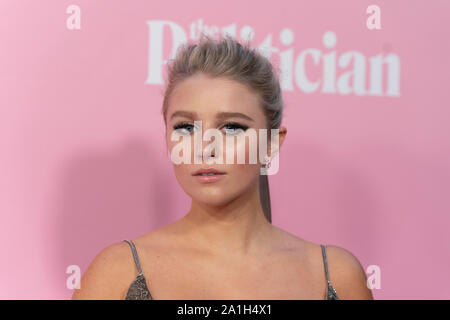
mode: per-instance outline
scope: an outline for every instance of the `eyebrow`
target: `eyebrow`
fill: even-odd
[[[250,121],[254,121],[252,118],[242,113],[236,112],[220,112],[216,114],[216,118],[220,120],[226,119],[229,118],[242,118]],[[177,116],[184,117],[194,120],[198,116],[196,112],[182,111],[176,111],[171,115],[170,119],[171,119]]]

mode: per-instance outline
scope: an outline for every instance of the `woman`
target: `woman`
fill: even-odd
[[[182,188],[192,199],[190,210],[183,218],[129,241],[125,240],[106,247],[96,256],[83,276],[80,289],[74,292],[72,299],[374,299],[366,284],[366,275],[357,258],[348,250],[332,245],[323,246],[300,238],[271,224],[270,205],[267,175],[260,175],[260,168],[268,165],[278,149],[269,147],[267,162],[251,163],[247,159],[244,164],[238,162],[218,164],[195,163],[194,158],[205,158],[206,143],[202,142],[200,152],[183,150],[182,154],[190,157],[188,163],[173,163],[176,177]],[[167,85],[164,97],[162,112],[166,126],[166,141],[173,162],[175,149],[180,140],[171,138],[188,137],[190,144],[200,122],[202,130],[217,129],[226,136],[236,137],[252,129],[278,129],[278,147],[283,144],[287,131],[281,124],[283,104],[279,81],[270,62],[248,44],[242,45],[228,35],[217,41],[203,34],[198,43],[180,46],[174,60],[169,64]],[[211,177],[197,170],[204,168],[218,171]],[[242,148],[239,144],[225,147],[225,153]],[[216,149],[209,149],[209,158],[216,158]],[[250,153],[248,145],[244,144],[246,156]]]

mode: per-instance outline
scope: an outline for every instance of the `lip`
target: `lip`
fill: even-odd
[[[226,174],[227,173],[211,168],[206,168],[198,170],[192,174],[199,182],[204,183],[209,183],[219,181],[217,180],[223,179]],[[203,173],[213,173],[213,175],[200,175]]]
[[[192,175],[196,176],[204,173],[208,173],[221,174],[225,174],[225,172],[217,170],[213,168],[203,168],[194,172]]]

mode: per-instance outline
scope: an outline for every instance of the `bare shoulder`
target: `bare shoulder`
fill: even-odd
[[[309,256],[311,258],[310,254],[314,251],[317,251],[318,245],[312,242],[305,239],[301,238],[296,235],[289,232],[274,225],[273,227],[275,236],[274,238],[276,243],[282,248],[284,248],[295,253],[302,253]]]
[[[132,259],[132,253],[128,243],[122,241],[111,244],[100,251],[94,258],[83,275],[80,284],[80,289],[75,289],[71,299],[76,300],[101,300],[105,299],[114,300],[124,299],[129,286],[136,276],[136,268]]]
[[[353,253],[346,249],[335,245],[326,245],[326,252],[330,281],[335,288],[340,299],[363,300],[373,300],[372,292],[367,286],[367,277],[363,267],[357,257]]]
[[[339,298],[342,300],[348,299],[359,300],[373,299],[372,292],[367,286],[367,277],[363,267],[358,259],[353,253],[346,249],[335,245],[325,245],[329,277],[331,283],[336,290]],[[289,250],[298,257],[303,257],[304,264],[314,271],[315,280],[322,279],[326,286],[324,263],[322,253],[321,245],[301,238],[293,234],[274,226],[278,238],[284,247],[293,248]]]
[[[137,247],[141,248],[144,255],[146,251],[155,252],[164,251],[170,248],[173,249],[177,249],[182,242],[183,244],[185,237],[185,230],[182,225],[182,219],[180,219],[162,226],[140,236],[133,240]]]

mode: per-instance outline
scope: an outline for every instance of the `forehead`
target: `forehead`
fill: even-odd
[[[209,77],[201,74],[187,78],[177,85],[172,93],[167,114],[169,120],[171,114],[179,110],[195,112],[200,116],[213,116],[218,112],[240,112],[246,114],[254,119],[264,118],[264,114],[259,104],[259,98],[257,94],[253,92],[245,85],[230,79]]]

